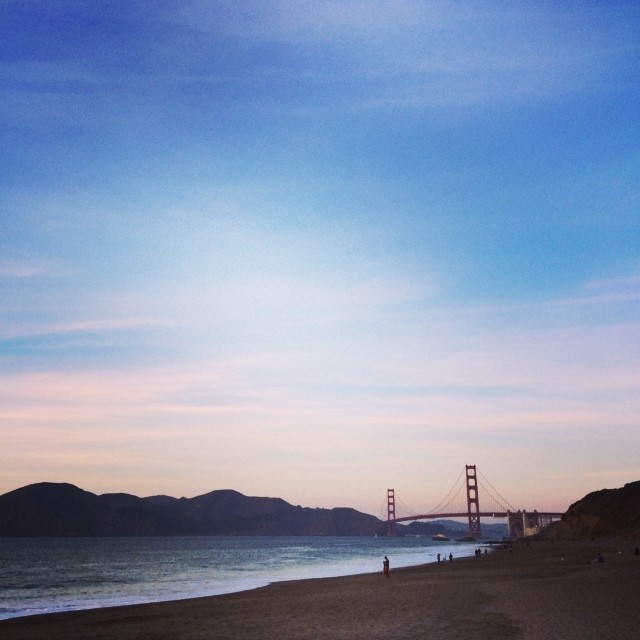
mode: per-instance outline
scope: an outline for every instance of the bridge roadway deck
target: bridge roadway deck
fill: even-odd
[[[454,518],[465,518],[469,516],[469,512],[458,512],[456,513],[449,513],[427,514],[408,516],[404,516],[392,519],[391,522],[400,522],[431,519]],[[506,518],[508,513],[515,514],[519,512],[513,511],[511,512],[487,512],[471,513],[472,516],[486,518]],[[543,517],[562,517],[565,513],[555,512],[527,511],[528,514],[536,514]]]

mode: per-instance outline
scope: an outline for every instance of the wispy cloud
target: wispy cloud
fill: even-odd
[[[154,318],[120,317],[116,318],[106,318],[87,320],[79,320],[67,322],[39,323],[32,320],[11,322],[5,321],[4,326],[0,322],[0,337],[4,339],[15,339],[20,338],[90,334],[107,334],[170,326],[170,321]]]
[[[58,269],[50,264],[40,261],[30,261],[8,260],[4,259],[0,261],[0,279],[4,279],[8,280],[15,279],[24,279],[40,277],[53,277],[60,274]]]
[[[283,0],[267,6],[250,2],[235,10],[197,1],[186,5],[176,18],[193,28],[256,42],[276,42],[286,47],[298,47],[309,54],[296,69],[299,78],[326,84],[332,89],[331,101],[334,106],[380,108],[402,107],[425,108],[487,104],[555,97],[608,84],[612,59],[624,60],[638,50],[632,30],[618,32],[614,41],[602,29],[597,11],[577,13],[567,10],[548,11],[541,7],[512,6],[507,9],[469,3],[379,2],[293,2]],[[350,93],[340,96],[339,79],[349,78]],[[320,48],[324,54],[320,62],[312,53]],[[636,11],[628,8],[630,23]]]

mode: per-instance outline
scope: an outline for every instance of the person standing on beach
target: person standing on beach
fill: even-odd
[[[387,577],[389,577],[389,560],[387,556],[384,556],[383,565],[383,574]]]

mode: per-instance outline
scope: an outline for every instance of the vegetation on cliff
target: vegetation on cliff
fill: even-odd
[[[545,531],[545,537],[563,539],[576,538],[623,537],[635,537],[640,536],[640,481],[625,484],[623,488],[611,489],[604,489],[590,493],[580,500],[570,506],[561,521],[553,524]]]

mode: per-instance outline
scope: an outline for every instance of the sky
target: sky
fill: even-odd
[[[173,0],[120,2],[0,0],[0,494],[38,481],[69,482],[93,492],[193,497],[220,488],[312,507],[347,506],[385,517],[388,487],[406,508],[425,513],[441,501],[470,463],[516,508],[562,510],[591,491],[640,480],[640,5],[634,2],[258,1]]]

